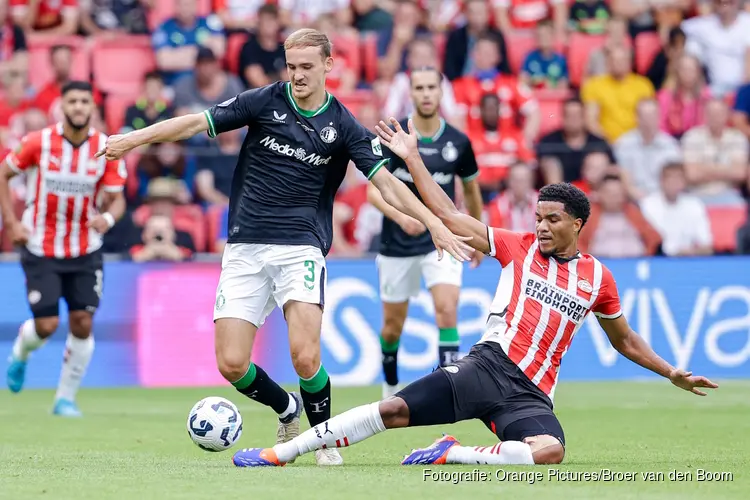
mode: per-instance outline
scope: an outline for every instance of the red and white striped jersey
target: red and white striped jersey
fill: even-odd
[[[63,137],[63,125],[59,124],[26,135],[19,146],[5,158],[10,168],[19,174],[26,174],[27,184],[27,200],[22,222],[32,232],[26,247],[33,254],[41,257],[60,258],[73,258],[96,251],[102,244],[102,236],[93,229],[86,227],[88,220],[96,214],[100,194],[104,191],[113,192],[123,191],[127,175],[124,161],[107,161],[104,157],[94,158],[95,153],[106,143],[107,135],[90,128],[88,140],[76,147]]]
[[[589,312],[603,318],[614,319],[622,314],[618,292],[611,272],[594,257],[587,254],[579,254],[578,258],[563,262],[542,256],[534,233],[520,234],[497,228],[489,228],[490,255],[498,259],[502,266],[501,276],[491,308],[486,331],[481,341],[498,342],[508,356],[540,390],[553,399],[559,373],[561,360]]]

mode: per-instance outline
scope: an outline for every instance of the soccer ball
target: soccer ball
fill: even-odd
[[[242,418],[236,406],[226,399],[219,397],[207,397],[196,403],[190,411],[187,421],[187,427],[188,433],[193,442],[203,450],[214,452],[224,451],[232,447],[238,440],[242,433]]]

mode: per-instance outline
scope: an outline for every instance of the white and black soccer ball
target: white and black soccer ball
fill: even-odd
[[[219,397],[207,397],[196,403],[188,414],[187,425],[188,433],[193,442],[203,450],[214,452],[224,451],[232,447],[239,439],[242,433],[242,417],[236,406],[229,400]]]

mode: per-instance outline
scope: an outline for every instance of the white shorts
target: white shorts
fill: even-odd
[[[214,320],[222,318],[236,318],[246,320],[259,328],[276,306],[282,309],[289,300],[324,305],[324,293],[326,282],[326,262],[319,248],[305,245],[237,244],[226,244],[222,261],[222,270],[216,294],[214,313]]]
[[[399,303],[407,301],[418,294],[420,290],[421,278],[423,277],[428,290],[435,285],[444,284],[461,287],[463,266],[445,251],[443,257],[439,262],[437,250],[428,254],[408,257],[397,257],[378,255],[376,259],[379,275],[381,301],[388,303]]]

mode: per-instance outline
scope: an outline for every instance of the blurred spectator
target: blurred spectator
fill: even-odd
[[[705,104],[710,97],[710,91],[705,83],[702,70],[699,62],[695,57],[685,54],[678,60],[675,83],[673,88],[665,88],[659,91],[657,95],[660,111],[660,129],[679,139],[687,130],[703,123],[703,112]]]
[[[597,202],[592,203],[590,216],[581,233],[579,240],[579,250],[604,258],[639,257],[656,254],[662,239],[659,234],[648,222],[642,214],[638,206],[628,201],[626,186],[618,176],[608,174],[599,185]]]
[[[630,49],[620,47],[612,47],[608,55],[608,74],[591,78],[583,84],[581,95],[586,107],[587,124],[590,131],[598,135],[602,135],[612,143],[624,133],[636,127],[636,107],[640,100],[654,97],[654,88],[646,78],[632,72],[632,61]]]
[[[24,29],[27,34],[39,34],[63,36],[73,35],[77,32],[79,17],[78,0],[9,0],[12,15],[15,23]]]
[[[139,242],[131,248],[130,253],[134,262],[168,261],[177,262],[189,259],[195,251],[195,247],[192,238],[189,233],[176,230],[170,218],[163,215],[151,215],[142,230]]]
[[[356,114],[358,122],[366,129],[374,132],[376,126],[381,118],[381,110],[372,102],[362,104]]]
[[[576,0],[570,8],[569,23],[571,29],[580,33],[592,35],[600,35],[605,33],[608,19],[610,18],[611,14],[608,4],[605,0]]]
[[[603,152],[609,157],[611,162],[615,162],[614,156],[608,143],[601,137],[591,133],[586,129],[584,107],[581,101],[577,99],[570,99],[564,103],[562,128],[543,137],[538,143],[536,152],[545,184],[561,182],[571,182],[581,179],[581,168],[585,156],[592,152]]]
[[[684,55],[685,51],[686,38],[684,33],[681,28],[677,27],[670,30],[667,43],[655,57],[646,75],[656,89],[673,86],[676,79],[676,75],[677,61]]]
[[[91,35],[102,35],[113,36],[119,34],[149,34],[148,17],[148,10],[154,6],[155,2],[165,0],[79,0],[81,29],[84,34]]]
[[[242,93],[244,88],[238,77],[223,70],[220,62],[211,50],[206,47],[199,47],[193,74],[183,77],[174,84],[174,106],[178,115],[182,115],[190,113],[199,113],[218,103],[223,102]]]
[[[617,162],[627,175],[631,190],[631,196],[638,200],[658,190],[661,170],[668,162],[681,161],[680,143],[673,137],[659,129],[659,110],[658,103],[652,99],[646,99],[637,104],[637,127],[621,136],[615,143],[613,147]]]
[[[741,12],[741,0],[714,0],[714,14],[688,19],[682,23],[682,28],[687,36],[686,50],[697,57],[706,66],[713,95],[718,97],[733,91],[749,78],[750,68],[747,63],[749,57],[748,48],[750,48],[750,13]]]
[[[559,41],[565,39],[568,19],[568,11],[567,0],[492,0],[497,25],[505,37],[509,37],[518,30],[532,29],[539,21],[550,19],[554,22],[555,33]]]
[[[464,4],[464,9],[466,16],[466,24],[450,32],[447,37],[443,62],[443,70],[448,79],[453,81],[461,77],[469,75],[477,71],[476,62],[472,55],[479,40],[484,35],[494,35],[488,38],[496,44],[499,56],[493,66],[487,69],[494,69],[499,72],[511,74],[507,61],[507,49],[505,40],[500,32],[491,28],[490,23],[490,12],[486,0],[467,0]]]
[[[72,79],[71,72],[73,64],[73,52],[71,47],[66,45],[56,45],[51,48],[50,53],[50,59],[53,75],[53,79],[38,92],[34,100],[34,106],[45,112],[48,116],[51,122],[62,121],[63,117],[61,106],[61,88]],[[92,124],[95,128],[104,129],[97,124],[101,121],[101,116],[97,107],[92,118]],[[102,96],[95,87],[94,89],[94,100],[97,105],[102,105]]]
[[[24,112],[32,105],[31,100],[28,98],[26,90],[26,77],[18,72],[6,73],[3,80],[3,98],[0,102],[0,144],[6,145],[8,140],[9,135],[15,135],[11,132],[12,124],[16,121],[22,121]]]
[[[534,153],[527,147],[527,142],[519,131],[513,128],[503,131],[499,131],[500,121],[499,112],[500,108],[499,97],[495,94],[487,94],[482,97],[480,108],[482,129],[474,131],[470,136],[480,173],[478,180],[486,203],[499,190],[501,183],[506,177],[511,166],[520,162],[524,162],[531,165],[535,163]]]
[[[354,68],[354,62],[352,59],[352,51],[342,48],[342,43],[335,43],[336,37],[343,36],[351,27],[338,25],[337,19],[332,13],[327,13],[319,16],[313,27],[318,30],[327,35],[330,40],[334,40],[332,54],[335,60],[332,71],[327,74],[326,81],[326,89],[338,95],[344,95],[354,91],[358,82],[358,75]]]
[[[166,178],[178,181],[179,189],[174,193],[178,203],[189,203],[192,199],[192,190],[195,174],[195,163],[194,159],[186,157],[183,146],[178,143],[163,143],[151,145],[142,156],[137,166],[137,173],[139,180],[139,199],[144,199],[153,179]]]
[[[26,38],[22,28],[14,22],[12,18],[9,16],[7,0],[2,0],[0,3],[0,79],[4,79],[7,74],[12,72],[26,75],[28,71],[28,56]]]
[[[748,139],[738,130],[728,126],[728,105],[722,99],[711,99],[705,106],[705,124],[691,129],[682,137],[682,144],[686,177],[693,193],[701,198],[704,203],[709,204],[717,203],[721,204],[742,203],[739,189],[748,179]]]
[[[228,204],[232,185],[232,180],[237,162],[237,158],[242,144],[241,130],[234,130],[217,135],[212,148],[198,150],[197,173],[195,177],[195,186],[197,197],[204,202],[210,204]]]
[[[339,257],[359,257],[370,251],[382,228],[382,213],[369,203],[367,197],[367,183],[358,183],[343,190],[340,195],[336,197],[333,210],[333,220],[334,226],[333,233],[332,254]]]
[[[239,74],[247,88],[255,88],[264,86],[276,81],[287,79],[285,55],[281,38],[281,27],[278,10],[275,5],[263,5],[258,11],[258,29],[248,39],[241,49],[239,64]]]
[[[196,62],[196,58],[199,46],[210,48],[215,56],[221,59],[224,55],[226,42],[221,21],[218,16],[198,17],[197,12],[197,0],[175,0],[175,17],[166,21],[153,33],[152,44],[156,54],[157,67],[163,72],[166,84],[171,86],[182,76],[190,75]]]
[[[607,73],[607,55],[610,50],[615,47],[624,48],[629,46],[628,29],[627,21],[620,17],[611,17],[607,23],[605,40],[604,45],[593,50],[589,55],[586,71],[588,77],[600,76]]]
[[[353,25],[356,30],[360,32],[365,32],[386,30],[392,25],[393,19],[390,13],[379,6],[377,0],[352,0],[353,20]]]
[[[394,21],[392,27],[380,33],[377,44],[378,60],[378,75],[386,81],[390,81],[399,71],[405,70],[406,48],[418,35],[430,35],[429,31],[425,28],[423,23],[424,13],[413,0],[397,0],[393,17]]]
[[[426,10],[429,17],[429,28],[434,32],[445,32],[463,25],[466,21],[463,10],[463,0],[418,0],[420,4]]]
[[[413,111],[413,102],[411,97],[410,72],[422,67],[438,67],[438,61],[435,47],[431,40],[424,38],[417,38],[409,44],[407,59],[407,71],[399,72],[388,86],[388,92],[384,108],[384,116],[388,117],[392,116],[401,119]],[[451,122],[458,114],[453,88],[450,82],[445,77],[441,83],[443,96],[440,105],[441,115]]]
[[[352,23],[352,16],[350,8],[351,0],[276,0],[281,10],[283,24],[292,30],[310,26],[316,22],[321,15],[328,14],[332,14],[336,17],[339,24],[343,26],[350,26]]]
[[[489,226],[506,229],[511,231],[524,233],[536,231],[536,209],[538,194],[534,189],[534,176],[531,168],[523,163],[517,163],[509,168],[507,179],[507,189],[487,204],[486,209]]]
[[[227,33],[252,31],[261,26],[259,12],[262,7],[271,3],[269,0],[213,0],[213,11],[220,19]]]
[[[692,0],[611,0],[611,8],[614,14],[626,18],[630,25],[630,34],[634,37],[639,33],[647,31],[659,31],[662,40],[666,40],[667,35],[672,28],[679,25],[685,15],[692,7]]]
[[[746,137],[750,138],[750,83],[746,83],[739,88],[736,94],[733,111],[731,119],[732,126],[742,132]]]
[[[166,101],[163,97],[164,87],[162,77],[158,71],[153,71],[146,74],[144,78],[144,95],[126,110],[124,123],[120,133],[125,133],[134,130],[138,130],[170,118],[174,116],[174,109],[170,102]]]
[[[686,187],[685,173],[681,163],[668,163],[661,172],[661,191],[653,193],[641,201],[640,206],[644,216],[649,222],[660,234],[663,240],[662,247],[663,253],[668,256],[682,256],[709,255],[713,253],[711,228],[705,205],[696,197],[685,193]]]
[[[548,21],[542,21],[537,26],[536,34],[538,47],[526,56],[521,73],[521,81],[534,88],[549,89],[567,89],[569,80],[567,62],[564,55],[555,51],[554,33],[552,23]]]
[[[500,74],[497,69],[500,57],[497,43],[492,35],[481,35],[474,46],[473,53],[475,68],[473,73],[454,81],[454,92],[459,108],[465,119],[467,133],[472,134],[481,131],[480,102],[483,94],[496,93],[500,101],[500,131],[505,132],[519,127],[522,121],[524,136],[530,145],[536,138],[541,124],[538,104],[527,86],[519,82],[516,76]]]
[[[611,163],[610,157],[607,153],[601,152],[591,152],[586,155],[583,161],[581,172],[581,178],[571,183],[586,193],[592,202],[597,201],[598,190],[602,182],[607,175],[617,175],[617,167]]]

